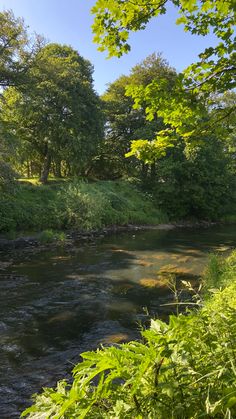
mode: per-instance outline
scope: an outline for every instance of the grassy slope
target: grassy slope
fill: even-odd
[[[226,260],[212,259],[205,277],[205,296],[200,309],[191,311],[187,315],[171,316],[168,325],[159,320],[152,320],[150,329],[142,333],[144,340],[140,342],[132,342],[114,347],[103,348],[95,352],[82,353],[83,362],[74,367],[74,381],[70,387],[65,381],[59,382],[56,389],[44,389],[42,395],[36,396],[35,405],[24,413],[31,419],[48,417],[53,418],[107,418],[172,419],[209,418],[236,418],[236,412],[236,251]],[[215,287],[209,291],[208,285]],[[93,382],[95,375],[97,386]]]
[[[25,182],[16,187],[14,193],[9,194],[5,193],[1,194],[0,203],[0,231],[28,230],[37,231],[47,229],[64,229],[69,228],[90,229],[94,229],[113,224],[123,225],[128,223],[141,224],[157,224],[168,221],[161,211],[156,208],[150,198],[144,194],[141,194],[130,182],[120,181],[101,181],[94,183],[72,182],[51,182],[49,185],[45,186]]]

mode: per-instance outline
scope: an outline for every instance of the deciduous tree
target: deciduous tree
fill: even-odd
[[[62,160],[71,162],[77,175],[83,170],[102,136],[102,122],[99,99],[93,88],[92,72],[93,70],[91,64],[83,58],[74,50],[68,46],[56,44],[48,44],[39,50],[35,55],[28,73],[29,83],[20,91],[15,88],[10,88],[5,92],[2,104],[2,108],[5,122],[13,135],[19,139],[19,145],[24,147],[30,154],[35,153],[36,158],[40,158],[42,167],[41,176],[41,182],[46,183],[53,159],[58,165]]]
[[[212,30],[219,41],[217,46],[205,49],[199,56],[198,62],[192,64],[181,74],[176,78],[174,86],[169,90],[165,79],[159,77],[153,80],[149,85],[139,86],[135,85],[130,86],[127,93],[134,99],[136,108],[140,107],[141,102],[145,101],[147,118],[151,120],[158,114],[172,128],[158,136],[153,142],[153,153],[161,154],[157,150],[172,146],[173,134],[177,139],[179,135],[187,141],[194,143],[200,139],[201,134],[211,130],[214,125],[210,123],[207,108],[210,95],[224,92],[236,86],[236,72],[235,33],[236,9],[234,0],[155,0],[151,1],[143,0],[136,2],[129,0],[98,0],[92,10],[95,15],[93,30],[95,35],[94,39],[99,45],[99,50],[108,50],[109,56],[120,56],[130,50],[128,40],[130,32],[144,29],[151,18],[166,13],[168,3],[172,3],[177,9],[179,14],[176,24],[183,24],[185,30],[192,34],[205,35]],[[151,145],[145,141],[141,143],[133,143],[133,155],[142,156],[144,150]]]

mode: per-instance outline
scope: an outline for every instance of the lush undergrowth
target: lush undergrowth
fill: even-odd
[[[167,217],[156,207],[148,196],[139,192],[131,182],[126,181],[102,181],[94,183],[77,182],[53,182],[46,186],[27,183],[17,185],[11,193],[5,192],[1,192],[0,203],[0,231],[5,231],[28,230],[37,231],[47,229],[62,229],[71,228],[86,229],[86,230],[99,228],[114,224],[124,225],[128,223],[141,224],[158,224],[167,221]]]
[[[142,332],[142,340],[100,349],[82,354],[83,361],[74,367],[72,386],[65,381],[59,382],[56,389],[44,389],[42,394],[36,396],[34,405],[23,414],[31,419],[42,418],[138,418],[161,419],[172,418],[177,419],[200,418],[236,418],[236,412],[236,251],[226,260],[212,257],[203,282],[203,300],[197,310],[189,311],[186,315],[170,316],[168,324],[158,320],[152,320],[150,329]]]

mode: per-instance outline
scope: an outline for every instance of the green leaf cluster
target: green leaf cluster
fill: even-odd
[[[98,0],[92,9],[92,13],[96,15],[96,17],[93,25],[94,37],[94,42],[99,43],[99,50],[101,51],[108,50],[110,56],[116,56],[120,57],[123,53],[126,53],[131,49],[127,41],[129,36],[129,31],[132,30],[136,31],[142,29],[144,29],[151,16],[157,16],[157,15],[165,12],[165,6],[164,8],[165,1],[161,2],[153,1],[149,2],[145,0],[141,0],[137,2],[117,0],[118,1],[108,0]]]
[[[174,147],[176,138],[171,139],[168,134],[168,130],[159,131],[159,132],[155,140],[151,141],[145,140],[135,140],[131,142],[131,151],[126,154],[126,157],[136,156],[137,158],[141,160],[145,163],[151,163],[157,161],[155,160],[166,156],[168,149]]]
[[[138,2],[117,0],[113,1],[98,0],[92,9],[92,13],[95,15],[93,29],[95,35],[94,40],[99,46],[100,51],[107,50],[110,56],[120,56],[130,50],[128,42],[129,33],[132,31],[137,31],[145,28],[150,19],[166,12],[168,3],[172,3],[178,10],[180,16],[175,23],[184,25],[184,29],[192,34],[205,35],[212,31],[219,40],[219,44],[214,48],[208,48],[199,56],[200,61],[189,68],[186,73],[188,76],[188,83],[193,87],[197,88],[202,84],[206,83],[205,90],[220,91],[235,87],[235,34],[236,12],[235,4],[234,0],[161,0],[151,0],[153,1],[142,0]]]
[[[0,86],[3,88],[12,85],[18,85],[25,82],[27,68],[30,58],[30,54],[26,47],[29,41],[23,19],[16,18],[10,10],[1,12],[0,13]]]
[[[168,3],[172,3],[178,10],[179,14],[176,24],[183,24],[186,31],[195,34],[205,36],[212,31],[219,40],[218,46],[206,48],[199,56],[199,60],[191,65],[172,83],[159,76],[147,85],[139,86],[135,83],[127,89],[127,94],[131,96],[135,103],[134,108],[138,109],[145,104],[147,119],[151,120],[157,115],[178,134],[194,141],[199,137],[199,133],[210,131],[215,124],[210,124],[207,115],[208,100],[211,95],[223,93],[236,87],[236,57],[235,52],[236,40],[235,35],[236,9],[234,0],[155,0],[151,1],[143,0],[138,2],[117,0],[113,1],[98,0],[91,12],[95,15],[93,27],[96,42],[100,45],[101,50],[107,50],[110,56],[120,56],[125,52],[129,52],[128,36],[130,32],[145,28],[150,19],[166,12]],[[125,33],[125,37],[119,35]]]

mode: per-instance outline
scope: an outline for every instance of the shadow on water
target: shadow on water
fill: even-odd
[[[209,229],[160,231],[156,230],[116,235],[107,237],[94,245],[80,247],[80,243],[72,249],[58,249],[54,251],[35,254],[27,254],[17,260],[16,255],[9,255],[15,262],[9,265],[5,254],[0,265],[0,372],[1,376],[0,397],[0,419],[19,418],[19,412],[29,403],[31,394],[42,387],[55,385],[56,381],[64,376],[68,377],[73,365],[80,359],[79,354],[85,350],[94,349],[101,344],[121,343],[139,337],[139,324],[148,321],[147,309],[150,315],[166,318],[168,313],[174,312],[175,306],[166,306],[162,304],[173,301],[173,297],[168,286],[168,279],[174,275],[177,281],[177,286],[181,288],[181,280],[188,280],[195,287],[207,261],[209,251],[225,252],[235,245],[235,227],[217,227]]]

